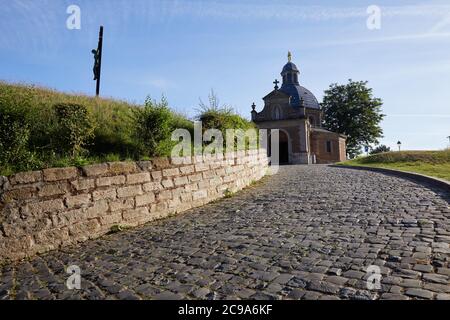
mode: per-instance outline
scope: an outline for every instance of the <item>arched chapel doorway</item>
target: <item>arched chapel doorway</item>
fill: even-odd
[[[289,164],[289,137],[287,133],[283,130],[279,129],[279,164]],[[268,139],[268,156],[271,157],[272,153],[272,143],[271,134],[270,132]]]

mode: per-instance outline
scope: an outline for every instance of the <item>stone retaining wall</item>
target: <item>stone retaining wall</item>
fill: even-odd
[[[266,173],[268,162],[265,151],[252,150],[246,153],[241,152],[225,160],[210,157],[206,160],[201,157],[171,159],[162,158],[141,162],[117,162],[92,165],[79,168],[54,168],[16,174],[10,177],[0,177],[0,263],[7,260],[16,260],[100,236],[109,232],[113,226],[136,226],[199,206],[224,196],[228,192],[235,192],[262,178]]]

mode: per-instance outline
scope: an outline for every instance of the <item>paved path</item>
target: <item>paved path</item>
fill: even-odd
[[[0,299],[159,299],[180,298],[203,299],[339,299],[450,299],[450,216],[450,195],[406,180],[378,173],[322,166],[287,166],[277,175],[232,197],[189,212],[184,215],[149,224],[142,227],[87,242],[78,247],[51,253],[17,265],[0,267]],[[82,269],[82,290],[69,290],[64,286],[68,276],[64,271],[67,266],[76,264]],[[368,265],[379,265],[382,275],[380,291],[367,290]]]

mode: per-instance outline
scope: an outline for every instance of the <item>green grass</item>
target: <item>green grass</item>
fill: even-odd
[[[143,105],[120,100],[96,97],[73,93],[65,93],[33,85],[13,84],[0,81],[0,121],[2,110],[14,109],[19,114],[23,116],[30,130],[30,137],[26,148],[35,159],[28,164],[14,162],[0,163],[0,175],[7,176],[19,171],[35,170],[51,167],[80,166],[107,161],[119,161],[148,159],[148,154],[143,154],[135,137],[136,127],[134,112]],[[75,104],[84,106],[95,123],[94,137],[86,147],[86,153],[76,158],[63,153],[55,148],[53,129],[57,126],[54,108],[58,104]],[[184,116],[171,111],[173,122],[178,127],[184,127],[191,122]],[[156,156],[164,156],[167,154],[159,154]]]
[[[153,131],[139,126],[136,116],[144,105],[114,99],[93,97],[82,94],[58,92],[54,90],[33,85],[7,83],[0,81],[0,175],[8,176],[17,172],[43,169],[53,167],[83,166],[89,164],[109,161],[147,160],[152,157],[169,156],[175,142],[171,141],[169,135],[164,139],[154,135],[162,126],[161,122],[143,122],[157,128]],[[58,133],[61,126],[55,110],[55,105],[75,104],[86,108],[88,118],[95,124],[93,133],[83,146],[83,150],[79,154],[71,153],[66,150],[67,145]],[[223,130],[230,128],[235,128],[245,129],[254,128],[253,124],[229,110],[215,109],[204,109],[199,117],[203,120],[203,129],[216,128]],[[183,115],[176,112],[169,108],[170,117],[170,133],[176,128],[184,128],[193,134],[193,122]],[[144,137],[143,133],[155,137],[156,147],[150,147],[141,141],[153,141],[149,139],[137,139]],[[146,100],[146,106],[157,106],[164,102],[160,102]],[[247,140],[244,145],[249,145]]]
[[[342,165],[361,166],[384,168],[393,169],[402,171],[413,172],[426,175],[431,176],[450,181],[450,149],[446,150],[440,151],[411,151],[391,152],[378,154],[366,157],[362,157],[344,162],[338,163]]]

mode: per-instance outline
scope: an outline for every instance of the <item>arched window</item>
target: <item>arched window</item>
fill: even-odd
[[[310,116],[309,119],[310,124],[313,126],[315,125],[314,117]]]

